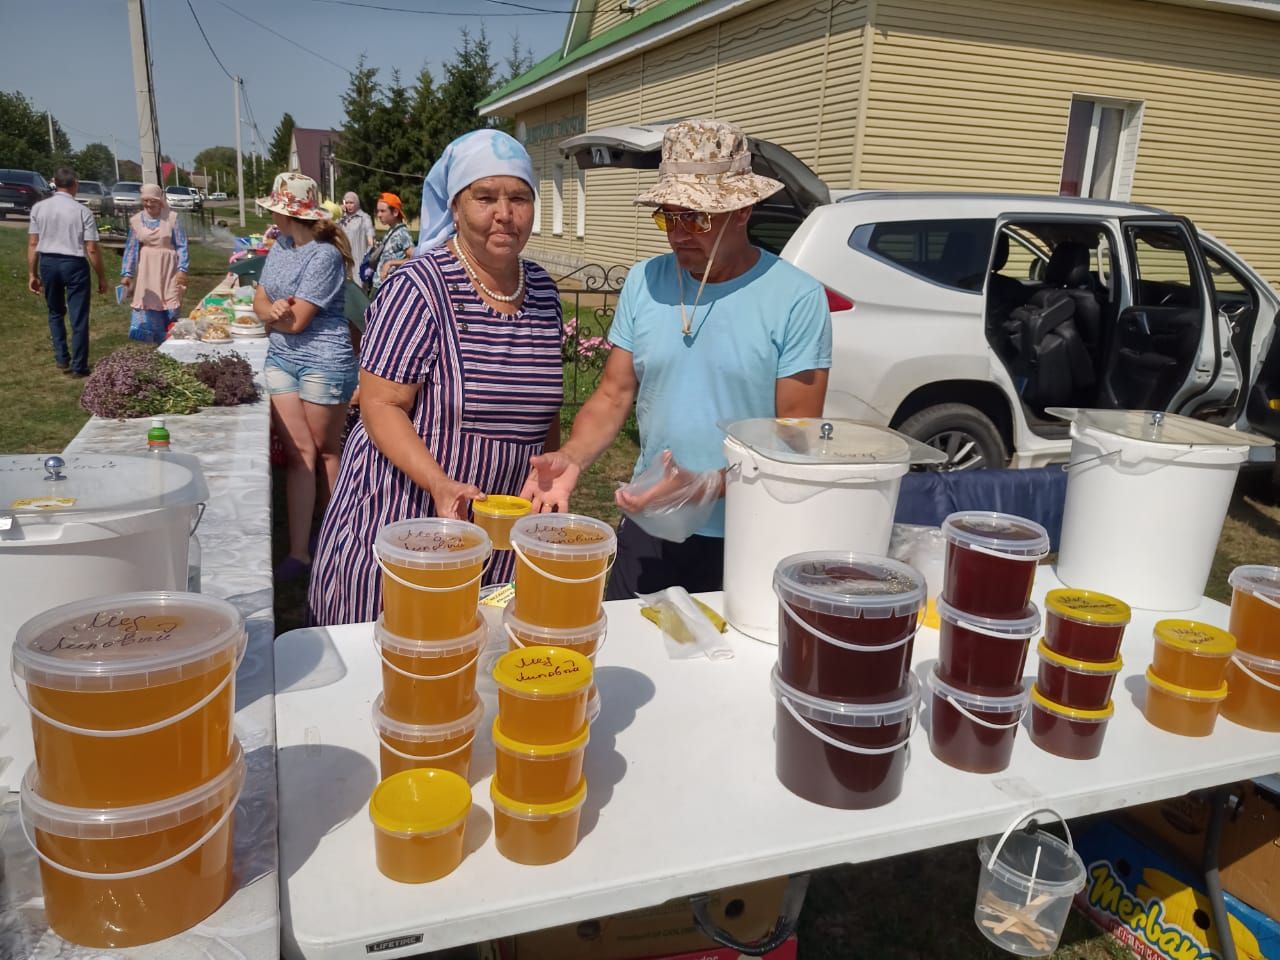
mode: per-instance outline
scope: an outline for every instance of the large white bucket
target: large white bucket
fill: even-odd
[[[1177,612],[1195,607],[1201,601],[1240,465],[1248,458],[1249,445],[1190,445],[1153,442],[1126,437],[1074,422],[1061,541],[1056,569],[1059,579],[1069,587],[1097,590],[1119,598],[1136,608]]]
[[[909,470],[909,463],[791,463],[764,457],[730,437],[723,442],[729,468],[726,477],[726,522],[724,574],[725,616],[736,629],[757,639],[776,644],[778,608],[771,584],[775,567],[786,556],[816,550],[844,550],[881,556],[887,554],[901,477]]]

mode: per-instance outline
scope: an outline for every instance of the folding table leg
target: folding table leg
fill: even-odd
[[[689,898],[695,923],[703,933],[718,943],[736,950],[741,954],[754,957],[762,956],[777,948],[794,933],[805,898],[810,877],[808,873],[790,875],[784,894],[781,909],[774,927],[760,939],[748,943],[739,941],[717,926],[710,916],[708,908],[709,895],[701,894]]]
[[[1218,786],[1210,795],[1210,816],[1204,844],[1202,868],[1205,878],[1207,895],[1212,908],[1214,925],[1218,934],[1222,960],[1238,960],[1220,879],[1218,862],[1220,841],[1224,822],[1228,814],[1238,803],[1231,786]]]

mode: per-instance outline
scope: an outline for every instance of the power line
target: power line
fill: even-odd
[[[405,179],[416,180],[424,179],[425,174],[407,174],[401,171],[393,171],[375,167],[353,161],[348,160],[335,156],[330,157],[335,163],[356,166],[365,169],[394,176]]]
[[[526,13],[504,12],[463,12],[428,10],[392,6],[363,2],[356,0],[309,0],[311,2],[390,12],[407,13],[421,15],[453,17],[503,17],[526,16],[532,13],[542,15],[569,15],[574,10],[562,10],[533,6],[509,0],[486,0],[486,2],[517,8]],[[593,13],[593,9],[583,9],[584,13]]]
[[[245,20],[313,56],[320,60],[336,67],[354,78],[354,73],[347,67],[321,54],[302,45],[292,38],[273,29],[231,6],[223,0],[216,0],[220,5]]]
[[[224,74],[230,79],[235,80],[233,76],[223,63],[213,47],[194,8],[191,0],[187,0],[187,5],[195,21],[199,31],[211,54]]]

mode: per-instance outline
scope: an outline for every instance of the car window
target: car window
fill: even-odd
[[[785,220],[760,220],[754,219],[748,223],[748,236],[752,244],[776,255],[781,253],[786,244],[799,227],[799,221]]]
[[[859,225],[848,240],[852,248],[887,262],[922,279],[948,287],[973,292],[981,292],[987,273],[994,233],[994,220],[957,220],[901,221]]]
[[[1175,224],[1134,226],[1129,228],[1128,235],[1134,259],[1136,285],[1135,306],[1161,306],[1194,307],[1200,302],[1198,286],[1189,256],[1185,234]]]
[[[1205,265],[1213,283],[1215,302],[1218,310],[1225,310],[1229,316],[1241,310],[1252,306],[1255,298],[1254,290],[1244,277],[1218,255],[1207,248],[1202,248]]]
[[[1037,280],[1041,275],[1050,253],[1042,241],[1033,234],[1012,225],[1006,225],[1003,230],[1010,238],[1008,258],[1004,266],[998,272],[1006,276],[1024,280]]]

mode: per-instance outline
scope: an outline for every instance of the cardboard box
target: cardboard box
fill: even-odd
[[[1076,838],[1076,848],[1086,867],[1086,885],[1075,897],[1075,908],[1142,960],[1221,960],[1219,941],[1209,901],[1204,894],[1202,879],[1161,851],[1151,848],[1119,825],[1118,821],[1102,820]],[[1238,960],[1280,960],[1280,924],[1229,894],[1225,898]]]
[[[697,929],[687,895],[647,909],[519,935],[503,942],[502,960],[647,960],[659,957],[707,956],[722,960],[716,952],[721,947]],[[732,936],[746,943],[761,938],[775,926],[788,880],[784,877],[720,890],[710,895],[709,912],[713,921]]]
[[[665,955],[661,957],[647,958],[647,960],[751,960],[753,959],[731,948],[721,946],[713,949]],[[775,949],[761,956],[760,960],[798,960],[798,943],[796,937],[792,936]]]
[[[1280,797],[1245,781],[1235,790],[1241,804],[1224,822],[1219,851],[1219,867],[1224,890],[1272,918],[1280,918]],[[1136,807],[1125,813],[1126,819],[1138,827],[1140,837],[1143,833],[1167,847],[1195,868],[1201,864],[1210,811],[1207,800],[1198,796],[1187,796]]]

